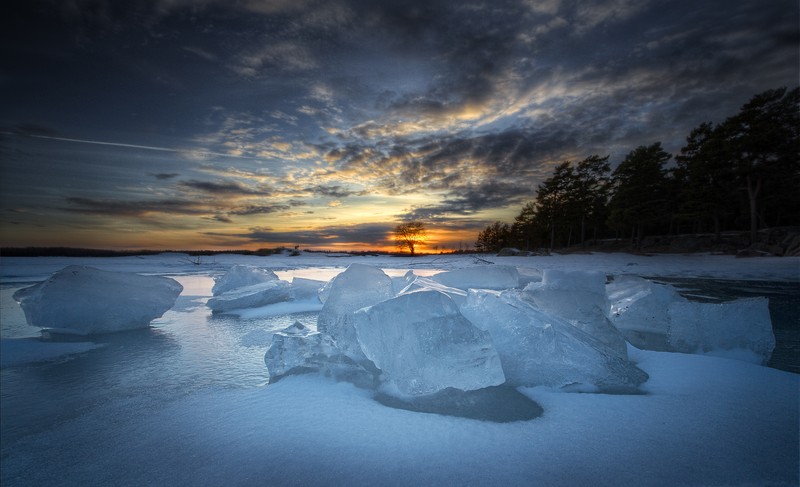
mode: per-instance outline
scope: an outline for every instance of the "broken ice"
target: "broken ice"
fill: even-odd
[[[360,344],[365,355],[381,370],[383,379],[393,389],[404,395],[420,395],[431,394],[450,387],[462,390],[472,390],[502,384],[505,380],[497,352],[494,348],[489,333],[479,329],[462,316],[455,304],[447,295],[436,291],[421,291],[402,295],[356,312],[353,318],[353,324]]]
[[[177,281],[166,277],[146,276],[130,273],[105,271],[85,266],[68,266],[54,274],[44,282],[16,291],[14,297],[20,304],[30,325],[50,329],[55,332],[81,335],[112,332],[147,327],[152,320],[161,316],[172,307],[183,288]]]

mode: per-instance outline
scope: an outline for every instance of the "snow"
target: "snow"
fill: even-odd
[[[389,391],[397,391],[401,394],[415,396],[435,393],[449,387],[467,391],[502,384],[505,380],[499,358],[488,333],[477,328],[463,317],[454,302],[445,294],[435,291],[421,291],[402,295],[360,310],[354,314],[353,323],[359,343],[367,358],[379,368]]]
[[[170,278],[98,270],[92,267],[72,265],[62,269],[43,282],[16,292],[13,297],[19,302],[29,324],[61,333],[84,335],[96,333],[106,333],[148,327],[152,320],[159,317],[172,306],[183,288],[180,284]]]
[[[271,269],[288,282],[292,275],[327,280],[351,263],[375,266],[398,278],[413,270],[406,283],[437,271],[489,267],[468,256],[433,256],[400,259],[382,256],[333,259],[314,254],[264,257],[221,255],[197,265],[174,253],[155,256],[94,259],[0,258],[2,361],[7,360],[9,348],[33,347],[22,364],[2,368],[0,483],[4,485],[278,485],[547,485],[551,486],[796,485],[800,482],[800,375],[718,356],[652,351],[628,346],[629,361],[649,376],[635,395],[567,393],[557,385],[517,386],[517,391],[542,408],[540,416],[502,424],[489,417],[461,417],[443,410],[425,413],[381,402],[375,391],[319,374],[288,375],[268,386],[264,355],[276,336],[314,335],[315,314],[281,314],[280,307],[305,301],[298,299],[242,311],[261,310],[248,318],[213,313],[205,304],[211,296],[212,279],[238,264]],[[127,273],[173,275],[185,288],[174,307],[145,330],[91,337],[92,344],[104,346],[60,357],[71,360],[38,361],[44,347],[82,349],[75,342],[7,341],[11,335],[28,333],[18,308],[6,298],[24,283],[40,282],[71,263]],[[727,256],[594,254],[541,257],[480,257],[519,268],[519,288],[536,281],[548,270],[595,271],[614,278],[608,288],[612,306],[614,284],[637,275],[800,282],[800,258],[735,259]],[[763,324],[763,300],[731,305],[722,309],[686,307],[671,298],[652,303],[661,318],[678,313],[686,324],[706,322],[721,326],[742,314],[752,323]],[[516,298],[525,311],[508,312],[507,318],[537,313],[586,335],[567,319],[553,316],[522,298],[523,291],[475,291],[489,301]],[[667,329],[645,319],[642,329],[662,331],[663,345],[667,347]],[[395,296],[389,279],[390,296],[346,311],[347,315]],[[749,352],[734,348],[725,354],[741,358]],[[284,330],[299,320],[307,330]],[[485,324],[508,329],[510,321]],[[492,340],[502,362],[503,352],[497,340]],[[644,296],[630,302],[645,304]],[[416,292],[432,292],[421,285]]]

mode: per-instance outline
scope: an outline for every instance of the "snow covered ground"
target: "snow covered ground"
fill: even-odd
[[[271,269],[282,279],[302,278],[328,281],[354,261],[379,267],[395,277],[412,268],[418,276],[485,264],[471,256],[375,257],[328,257],[323,254],[257,257],[230,255],[203,258],[198,265],[182,254],[113,258],[0,258],[0,322],[2,329],[0,472],[2,485],[682,485],[797,485],[800,466],[800,375],[726,358],[628,349],[629,358],[650,376],[635,395],[569,393],[547,387],[521,387],[517,390],[540,405],[543,413],[534,419],[503,423],[393,408],[376,401],[373,392],[315,375],[290,376],[270,385],[263,357],[274,333],[297,321],[313,327],[320,307],[309,300],[280,303],[233,315],[212,313],[205,303],[212,297],[212,279],[238,263]],[[174,307],[147,329],[52,342],[36,341],[40,329],[29,327],[11,295],[17,290],[44,279],[68,265],[86,265],[106,270],[173,276],[184,288]],[[730,256],[589,254],[545,257],[488,257],[493,262],[517,267],[521,281],[537,281],[546,269],[599,271],[607,275],[632,275],[691,280],[695,278],[778,282],[794,293],[800,284],[800,258],[736,259]]]

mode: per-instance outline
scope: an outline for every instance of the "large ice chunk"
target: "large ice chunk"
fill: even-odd
[[[223,275],[215,278],[215,283],[212,289],[212,294],[216,296],[231,291],[238,288],[250,286],[274,280],[278,280],[278,276],[270,270],[244,265],[234,265]]]
[[[631,344],[641,349],[661,351],[667,351],[671,350],[667,341],[670,325],[668,309],[672,302],[687,302],[671,285],[659,284],[636,276],[616,276],[613,281],[606,285],[606,290],[610,308],[609,318]]]
[[[610,319],[634,346],[645,349],[690,353],[710,353],[762,364],[768,361],[774,348],[775,340],[766,298],[749,298],[723,303],[692,302],[681,296],[673,286],[654,283],[638,277],[619,277],[607,286],[610,303]]]
[[[358,364],[340,350],[331,337],[323,333],[316,332],[296,321],[293,325],[273,335],[271,344],[265,355],[265,363],[270,375],[270,383],[274,383],[286,376],[313,372],[353,383],[361,387],[370,388],[375,386],[375,371],[373,367],[368,371],[369,364]]]
[[[161,316],[173,306],[183,287],[173,279],[157,276],[144,276],[130,273],[105,271],[85,266],[69,266],[51,275],[49,279],[33,286],[16,291],[14,297],[20,304],[30,325],[51,329],[59,333],[84,334],[105,333],[147,327],[152,320]]]
[[[547,314],[519,298],[517,291],[498,292],[471,290],[462,311],[463,315],[480,328],[489,331],[500,357],[508,385],[525,386],[573,387],[582,390],[631,391],[648,379],[647,374],[601,342],[563,319]]]
[[[756,297],[715,304],[683,301],[672,302],[669,307],[670,330],[668,336],[668,343],[674,351],[729,356],[765,365],[769,360],[775,346],[775,340],[770,317],[767,297]]]
[[[544,270],[542,283],[532,283],[525,287],[524,292],[521,296],[546,313],[564,318],[583,331],[596,338],[623,357],[627,359],[627,345],[622,334],[609,320],[606,315],[608,307],[605,284],[606,278],[603,273],[584,271],[566,271],[554,269]]]
[[[417,277],[405,287],[398,292],[398,294],[405,294],[422,291],[436,291],[441,292],[447,295],[459,306],[463,305],[466,301],[467,291],[447,286],[427,277]]]
[[[363,307],[370,306],[390,298],[394,296],[391,278],[378,268],[362,264],[351,264],[346,270],[337,276],[328,287],[327,298],[319,315],[317,326],[318,330],[331,336],[335,341],[338,347],[352,358],[360,360],[364,357],[360,347],[353,327],[351,318],[353,313]]]
[[[256,284],[250,286],[240,287],[213,297],[208,300],[207,305],[215,312],[221,312],[238,309],[252,308],[282,302],[291,299],[291,287],[289,282],[281,280],[272,280]]]
[[[471,288],[482,289],[502,290],[517,287],[519,284],[519,274],[516,267],[503,265],[483,265],[481,266],[469,267],[440,273],[433,276],[432,279],[446,286],[466,290]]]
[[[402,295],[355,312],[353,322],[358,339],[365,354],[382,372],[382,378],[387,384],[388,390],[414,396],[434,393],[450,387],[462,390],[472,390],[502,384],[505,380],[499,358],[488,333],[479,329],[462,316],[454,302],[445,294],[435,291],[421,291]]]
[[[294,277],[291,283],[292,295],[293,299],[300,300],[305,300],[310,299],[315,300],[319,300],[320,293],[326,283],[323,281],[298,277]]]

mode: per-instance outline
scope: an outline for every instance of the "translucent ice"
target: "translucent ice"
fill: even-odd
[[[156,276],[144,276],[132,273],[104,271],[84,266],[69,266],[51,275],[49,279],[33,286],[16,291],[14,297],[20,304],[30,325],[50,329],[61,333],[82,334],[105,333],[147,327],[152,320],[159,317],[173,306],[183,287],[173,279]]]
[[[636,276],[617,276],[606,287],[610,310],[609,317],[614,325],[620,330],[625,338],[633,345],[641,349],[664,351],[670,350],[667,340],[670,325],[668,312],[670,304],[674,302],[686,302],[687,300],[679,295],[675,288],[669,285],[659,284]]]
[[[251,266],[243,265],[233,265],[225,274],[219,277],[215,278],[215,283],[212,289],[212,294],[216,296],[235,289],[279,279],[272,271]]]
[[[339,349],[331,337],[323,333],[315,332],[296,321],[293,325],[273,335],[271,344],[265,355],[264,360],[270,375],[270,383],[274,383],[286,376],[314,372],[351,382],[362,387],[373,387],[375,380],[375,370],[368,371],[364,366],[369,364],[358,364]]]
[[[332,281],[328,287],[327,297],[318,318],[318,330],[331,336],[335,341],[338,347],[352,358],[359,360],[363,357],[351,320],[352,313],[366,306],[370,306],[390,298],[394,296],[391,278],[378,268],[361,264],[352,264]]]
[[[481,266],[469,267],[440,273],[433,276],[433,280],[450,287],[466,290],[471,288],[501,290],[517,287],[519,284],[519,274],[516,267],[503,265],[485,265]]]
[[[768,362],[775,346],[775,338],[773,333],[767,298],[757,297],[716,304],[681,301],[670,303],[669,310],[670,329],[668,335],[668,342],[673,351],[692,353],[703,353],[723,355],[735,353],[736,358],[763,364]]]
[[[647,374],[612,350],[600,341],[561,318],[547,314],[524,301],[513,290],[501,293],[488,291],[470,290],[466,304],[461,310],[465,317],[482,329],[489,331],[500,357],[508,385],[523,386],[577,387],[586,390],[630,391],[648,379]]]
[[[462,316],[454,302],[445,294],[435,291],[420,291],[400,296],[357,311],[354,315],[353,322],[359,342],[365,354],[381,371],[388,390],[414,396],[434,393],[450,387],[462,390],[472,390],[502,384],[505,380],[499,358],[488,333],[479,329]]]
[[[466,301],[467,291],[447,286],[427,277],[417,277],[405,287],[400,290],[398,294],[404,294],[426,290],[439,291],[449,296],[459,306],[463,305]]]
[[[294,277],[291,283],[292,295],[293,299],[301,300],[306,299],[319,298],[319,294],[326,283],[322,281],[298,277]]]
[[[207,305],[215,312],[219,312],[237,309],[252,308],[282,302],[291,299],[291,286],[287,281],[279,280],[271,280],[269,281],[234,289],[213,297],[208,300]]]
[[[522,297],[549,314],[564,318],[574,325],[602,342],[622,357],[627,359],[627,347],[624,336],[609,320],[606,315],[608,307],[605,284],[606,278],[603,273],[582,271],[566,271],[549,269],[544,271],[542,282],[529,284],[524,290]]]

